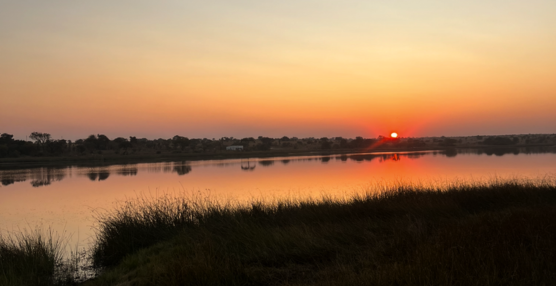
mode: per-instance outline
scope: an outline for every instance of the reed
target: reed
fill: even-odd
[[[11,233],[6,235],[0,236],[0,285],[5,286],[18,285],[16,286],[27,285],[41,286],[62,285],[75,285],[77,282],[77,278],[79,259],[75,256],[71,259],[65,259],[64,252],[66,247],[65,238],[52,233],[50,230],[43,232],[39,226],[31,232],[25,230]]]
[[[515,180],[495,180],[488,183],[456,183],[440,186],[398,185],[387,187],[381,191],[339,200],[328,198],[309,200],[284,200],[271,203],[254,202],[247,206],[218,204],[207,200],[193,200],[182,197],[139,198],[127,202],[119,209],[99,217],[98,238],[92,254],[95,267],[103,269],[103,274],[85,284],[90,285],[113,285],[124,283],[131,285],[550,285],[556,283],[556,184],[553,179],[537,180]]]

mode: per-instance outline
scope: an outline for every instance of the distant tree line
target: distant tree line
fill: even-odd
[[[140,152],[151,151],[156,152],[167,151],[177,153],[188,151],[193,152],[213,152],[224,149],[222,140],[196,139],[190,139],[186,137],[178,136],[168,139],[161,139],[149,140],[145,138],[137,138],[133,136],[128,138],[118,137],[112,140],[103,134],[91,135],[84,139],[79,139],[75,141],[61,139],[59,140],[52,139],[51,135],[47,133],[33,132],[29,137],[32,141],[17,140],[13,139],[13,135],[5,133],[0,135],[0,158],[26,156],[44,156],[81,155],[102,154],[107,151],[111,151],[111,153],[125,155]]]
[[[516,137],[515,137],[512,139],[511,139],[507,137],[502,137],[496,136],[498,137],[489,137],[483,140],[483,144],[488,145],[499,145],[497,146],[504,145],[514,145],[518,143],[519,141],[520,140]]]
[[[125,155],[141,152],[162,153],[160,152],[182,153],[212,153],[226,150],[226,146],[233,145],[242,145],[246,151],[263,151],[270,150],[271,146],[276,143],[276,139],[261,136],[257,139],[251,137],[240,139],[229,137],[223,137],[219,139],[213,139],[201,138],[191,139],[177,135],[168,139],[161,138],[152,140],[132,136],[128,138],[118,137],[112,140],[103,134],[91,135],[84,139],[79,139],[74,141],[61,139],[57,140],[53,139],[49,133],[34,132],[28,137],[33,141],[15,140],[11,134],[3,133],[0,136],[0,158],[27,156],[62,156],[66,155],[75,156],[98,154],[103,154],[108,151],[111,153]],[[290,138],[283,137],[287,142]]]
[[[248,137],[240,139],[231,137],[223,137],[219,139],[191,139],[177,135],[168,139],[157,139],[151,140],[132,136],[128,138],[118,137],[113,140],[102,134],[91,135],[84,139],[79,139],[74,141],[61,139],[53,139],[49,133],[33,132],[28,137],[33,141],[15,140],[11,134],[3,133],[0,138],[0,158],[27,156],[78,156],[109,153],[124,155],[140,153],[159,153],[163,152],[178,153],[212,153],[226,150],[226,146],[235,145],[240,145],[244,147],[244,151],[267,151],[273,148],[287,148],[296,149],[300,148],[323,149],[358,149],[370,147],[377,143],[381,139],[366,139],[359,137],[353,140],[340,137],[330,138],[325,137],[319,138],[309,138],[301,140],[295,137],[290,138],[286,136],[275,138],[260,136],[258,138]],[[402,144],[408,146],[419,145],[417,141]],[[388,142],[391,144],[396,142]]]
[[[91,135],[84,139],[79,139],[74,141],[61,139],[55,141],[49,133],[33,132],[28,137],[33,141],[15,140],[11,134],[4,133],[0,134],[0,158],[27,156],[80,156],[97,154],[117,154],[124,155],[142,153],[212,153],[225,151],[227,146],[234,145],[243,146],[244,152],[257,151],[268,151],[272,149],[308,149],[313,150],[352,149],[356,150],[378,148],[421,148],[429,146],[447,147],[451,148],[463,143],[470,138],[474,138],[477,145],[490,145],[494,146],[515,145],[520,143],[531,144],[545,144],[556,143],[556,135],[549,135],[493,136],[477,136],[455,139],[442,136],[428,139],[420,138],[398,138],[394,139],[381,136],[372,139],[360,137],[349,139],[341,137],[304,138],[288,137],[275,138],[260,136],[258,138],[248,137],[240,139],[232,137],[223,137],[219,139],[196,138],[192,139],[177,135],[168,139],[153,139],[139,138],[132,136],[128,138],[118,137],[112,140],[103,134]]]
[[[41,156],[45,154],[54,155],[61,155],[67,151],[68,141],[64,140],[52,140],[51,135],[47,133],[34,132],[28,137],[34,141],[15,140],[11,134],[3,133],[0,136],[0,158],[26,156]]]

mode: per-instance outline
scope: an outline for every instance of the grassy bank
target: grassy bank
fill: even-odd
[[[79,262],[76,255],[72,255],[74,259],[68,259],[64,257],[64,253],[66,245],[63,237],[58,236],[49,231],[45,232],[38,229],[31,232],[25,231],[8,235],[0,236],[0,285],[5,286],[49,286],[76,285],[79,279],[78,274]]]
[[[311,201],[283,201],[270,204],[254,203],[248,207],[215,204],[210,202],[166,197],[154,200],[129,201],[119,209],[100,217],[97,241],[92,254],[95,266],[104,269],[102,275],[84,284],[89,285],[553,285],[556,281],[556,185],[553,181],[537,182],[516,180],[486,184],[457,184],[446,187],[398,186],[376,195],[371,194],[340,201],[325,198]]]

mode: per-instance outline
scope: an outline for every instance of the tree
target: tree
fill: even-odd
[[[351,145],[352,148],[359,148],[363,147],[364,140],[363,137],[358,136],[357,138],[356,136],[356,139],[352,141],[350,145]]]
[[[68,146],[67,141],[62,139],[63,140],[57,140],[49,141],[45,148],[48,153],[55,155],[59,155],[63,154],[67,147]]]
[[[184,148],[190,145],[190,141],[187,137],[183,137],[177,135],[172,138],[174,148],[178,150],[178,146],[181,150],[184,150]]]
[[[0,158],[3,158],[8,156],[9,152],[9,150],[7,146],[5,145],[0,145]]]
[[[115,148],[119,149],[123,149],[125,153],[128,149],[132,148],[132,145],[127,139],[120,137],[117,138],[112,141],[115,143],[117,147]]]
[[[96,136],[94,135],[90,135],[89,137],[84,140],[84,145],[88,150],[92,152],[92,151],[97,149],[98,145],[98,140]]]
[[[340,141],[340,147],[342,148],[346,148],[348,147],[348,143],[347,139],[342,138]]]
[[[105,150],[107,149],[110,142],[110,139],[106,136],[102,134],[97,134],[97,149],[101,150]]]
[[[13,141],[13,135],[11,134],[4,133],[0,135],[0,144],[4,143],[5,144],[6,144]]]
[[[33,131],[29,137],[29,138],[36,141],[39,145],[42,145],[47,142],[50,141],[51,135],[47,133],[34,132]]]
[[[449,147],[451,146],[455,146],[455,145],[457,142],[457,140],[450,138],[445,138],[443,143],[442,141],[442,145],[445,146]]]
[[[29,135],[30,139],[35,140],[35,142],[39,145],[42,150],[44,152],[45,144],[50,141],[51,135],[47,133],[33,132],[32,132],[30,136]]]
[[[255,148],[257,150],[265,151],[270,150],[270,148],[274,139],[267,137],[259,136],[258,138],[261,142],[256,145]]]

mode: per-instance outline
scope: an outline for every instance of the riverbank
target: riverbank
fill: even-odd
[[[74,165],[79,166],[93,166],[119,164],[131,164],[160,162],[181,161],[212,160],[235,159],[281,157],[304,156],[315,155],[332,155],[353,154],[375,152],[414,152],[436,150],[436,151],[445,152],[449,155],[456,154],[457,150],[472,150],[476,149],[485,150],[491,150],[493,154],[515,153],[515,150],[527,148],[555,148],[555,145],[538,145],[498,146],[465,146],[447,147],[443,146],[427,147],[406,147],[400,148],[390,147],[386,148],[382,147],[370,149],[369,148],[355,149],[303,150],[289,149],[278,149],[267,151],[225,151],[210,153],[179,153],[181,152],[141,153],[124,155],[111,153],[76,156],[34,157],[0,158],[0,169],[9,169]]]
[[[131,164],[176,161],[213,160],[232,159],[255,158],[283,157],[314,155],[324,155],[375,152],[402,152],[421,151],[432,150],[429,148],[378,148],[373,150],[363,149],[346,149],[324,150],[306,150],[284,149],[265,151],[226,151],[211,153],[178,153],[172,152],[154,153],[142,153],[125,155],[115,154],[100,154],[77,156],[43,157],[0,158],[0,168],[17,168],[40,167],[67,165],[74,165],[83,166],[105,164]],[[441,148],[433,150],[443,150]]]
[[[548,285],[556,282],[556,207],[556,184],[544,182],[513,181],[483,185],[453,185],[444,190],[417,186],[399,186],[377,195],[356,197],[343,201],[324,199],[316,201],[281,201],[271,206],[255,203],[249,207],[239,209],[183,200],[133,201],[121,209],[102,218],[100,231],[93,257],[96,265],[108,267],[104,273],[85,285],[117,285],[124,282],[133,285],[298,285],[479,285]]]

